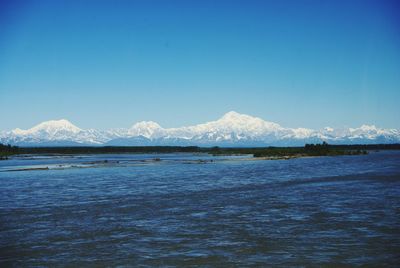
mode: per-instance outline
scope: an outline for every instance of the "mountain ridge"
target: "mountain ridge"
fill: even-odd
[[[65,119],[45,121],[27,130],[17,129],[0,132],[0,142],[23,146],[48,146],[54,144],[54,146],[73,145],[176,145],[221,146],[272,146],[277,145],[294,146],[325,141],[332,144],[345,143],[349,144],[360,143],[387,143],[400,142],[400,131],[396,129],[385,129],[379,128],[374,125],[363,125],[357,128],[348,128],[336,129],[328,127],[318,130],[303,128],[286,128],[276,123],[267,121],[257,117],[230,111],[217,120],[191,126],[186,126],[174,128],[164,128],[154,121],[145,121],[137,122],[129,128],[112,129],[103,131],[94,129],[81,129]]]

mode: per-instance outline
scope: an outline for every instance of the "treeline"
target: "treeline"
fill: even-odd
[[[16,146],[11,146],[10,144],[6,145],[0,143],[0,160],[8,159],[8,156],[15,154],[18,154],[19,150],[20,149]]]
[[[363,145],[330,145],[325,142],[321,144],[307,144],[302,147],[277,147],[247,148],[222,148],[216,147],[210,148],[208,152],[214,155],[251,154],[255,157],[289,157],[312,156],[325,156],[350,155],[367,154],[369,150],[400,150],[400,144],[385,144]]]
[[[94,147],[89,146],[81,147],[20,147],[0,144],[0,159],[5,159],[9,156],[15,154],[92,154],[123,153],[200,153],[209,153],[215,155],[234,155],[251,154],[257,157],[274,157],[297,156],[312,156],[335,155],[364,154],[371,150],[400,150],[400,144],[383,144],[361,145],[330,145],[325,142],[321,144],[307,144],[302,147],[263,147],[243,148],[221,147],[176,146],[116,146]]]
[[[360,150],[400,150],[400,144],[398,143],[396,144],[367,144],[347,145],[328,145],[332,148],[338,149],[342,149],[347,150],[345,149]]]
[[[362,150],[358,148],[353,147],[349,148],[344,147],[342,148],[334,147],[330,145],[325,142],[321,143],[323,144],[306,144],[304,147],[304,152],[306,155],[315,156],[324,156],[345,155],[350,155],[367,154],[367,150]]]
[[[209,152],[210,154],[217,155],[234,155],[251,154],[255,157],[280,157],[293,156],[298,155],[304,153],[304,147],[270,147],[248,148],[225,148],[213,147]]]

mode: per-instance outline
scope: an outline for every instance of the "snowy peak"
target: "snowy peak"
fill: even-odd
[[[63,119],[59,120],[52,120],[44,122],[41,123],[27,130],[22,130],[18,128],[14,130],[13,131],[14,134],[25,135],[40,133],[47,133],[51,135],[54,135],[60,132],[79,133],[77,132],[83,131],[82,130],[67,120]]]
[[[92,129],[81,129],[64,119],[47,121],[39,124],[27,130],[23,130],[18,128],[7,132],[0,132],[0,143],[7,143],[24,146],[36,146],[53,144],[60,145],[167,145],[227,146],[285,146],[292,145],[301,146],[305,143],[313,143],[325,141],[334,144],[377,143],[400,143],[400,131],[396,129],[385,129],[379,128],[374,125],[363,125],[357,128],[332,128],[328,127],[318,130],[303,128],[285,128],[276,123],[270,122],[257,117],[230,111],[217,120],[191,126],[175,128],[162,128],[158,123],[151,121],[142,121],[135,124],[130,128],[116,129],[105,131],[100,131]]]
[[[135,124],[130,128],[133,129],[139,129],[144,128],[155,129],[159,129],[162,127],[159,124],[153,121],[142,121]]]
[[[244,114],[241,114],[234,111],[230,111],[222,116],[217,122],[224,123],[242,123],[257,122],[255,121],[261,122],[261,121],[265,122],[265,121],[259,118]]]
[[[163,130],[161,126],[157,123],[152,121],[142,121],[135,124],[129,129],[128,134],[131,136],[142,136],[148,138],[153,138],[158,137],[162,134]]]
[[[362,125],[359,129],[363,131],[376,131],[378,130],[376,126],[374,125],[364,125],[366,124]]]
[[[221,125],[227,127],[232,130],[248,131],[257,132],[261,131],[266,132],[273,132],[281,129],[280,125],[272,122],[264,121],[263,119],[244,114],[241,114],[234,111],[230,111],[224,115],[218,120],[214,122],[217,125]]]
[[[234,111],[230,111],[223,115],[218,121],[238,121],[252,118],[252,117],[247,115],[238,113]]]
[[[8,132],[0,133],[0,143],[8,143],[17,145],[28,146],[49,145],[47,146],[56,145],[65,145],[88,144],[98,144],[101,139],[95,130],[82,130],[67,120],[63,119],[59,120],[52,120],[41,123],[27,130],[23,130],[18,128]],[[105,141],[104,137],[102,140]]]

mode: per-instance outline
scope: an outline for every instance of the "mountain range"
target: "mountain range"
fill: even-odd
[[[266,121],[260,118],[230,111],[217,120],[192,126],[173,128],[164,128],[152,121],[144,121],[136,123],[130,128],[113,129],[109,130],[81,129],[65,119],[46,121],[26,130],[18,129],[0,132],[0,143],[22,146],[82,146],[86,145],[95,146],[147,146],[151,145],[208,146],[301,146],[307,143],[316,143],[325,141],[331,144],[362,144],[385,143],[400,143],[400,131],[396,129],[384,129],[371,125],[363,125],[358,128],[349,128],[335,129],[328,127],[318,130],[303,128],[285,128],[276,123]]]

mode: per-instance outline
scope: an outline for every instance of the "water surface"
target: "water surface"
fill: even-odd
[[[397,266],[400,261],[400,151],[383,151],[360,156],[320,157],[270,161],[266,160],[250,161],[250,157],[216,157],[199,154],[146,154],[17,157],[0,163],[0,265],[29,266],[77,265],[187,266],[191,265],[212,266],[245,266],[249,265],[294,266],[346,265]],[[36,167],[49,169],[36,171]]]

